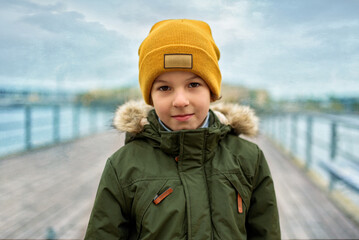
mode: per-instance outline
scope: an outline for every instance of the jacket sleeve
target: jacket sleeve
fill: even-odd
[[[248,215],[246,225],[248,240],[252,240],[259,239],[263,240],[266,239],[277,240],[281,239],[280,233],[280,229],[279,218],[274,187],[273,181],[270,172],[268,165],[262,151],[258,149],[259,151],[256,172],[254,177],[254,181],[251,199],[250,202],[250,207],[248,211]]]
[[[91,214],[85,237],[85,240],[102,239],[110,240],[115,239],[127,239],[129,232],[129,221],[128,214],[126,214],[125,200],[114,168],[111,162],[111,159],[108,159],[101,177],[94,204]]]

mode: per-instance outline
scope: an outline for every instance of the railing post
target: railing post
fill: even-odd
[[[31,106],[27,105],[25,107],[25,144],[26,150],[28,150],[32,148],[32,135],[31,137],[32,131],[31,132],[32,125]]]
[[[54,143],[58,143],[60,139],[60,133],[59,135],[60,129],[60,119],[59,115],[60,113],[60,109],[59,105],[54,105],[53,108],[53,141]]]
[[[273,125],[272,130],[272,136],[275,141],[276,139],[276,133],[277,119],[277,115],[273,115],[272,122],[272,127]]]
[[[279,116],[278,127],[278,142],[283,145],[283,130],[282,132],[283,128],[283,114],[282,112]]]
[[[288,137],[287,126],[287,122],[288,114],[283,113],[282,115],[281,128],[281,136],[282,134],[281,139],[282,137],[281,141],[282,145],[283,145],[284,149],[288,149],[288,143],[287,139]]]
[[[333,162],[335,160],[337,149],[337,126],[336,122],[333,121],[331,125],[331,133],[330,150],[330,158]]]
[[[278,126],[277,121],[278,117],[276,113],[273,117],[273,139],[276,140],[278,139],[276,139],[277,137],[277,124]]]
[[[48,227],[46,230],[46,239],[49,240],[57,239],[56,233],[52,227]]]
[[[312,160],[312,121],[313,121],[311,116],[308,116],[307,121],[306,141],[306,163],[305,167],[307,171],[310,167]]]
[[[328,187],[330,194],[334,188],[335,183],[336,181],[335,177],[331,174],[330,175],[329,186]]]
[[[282,118],[281,114],[278,115],[277,126],[277,142],[280,142],[281,140],[280,141],[281,137],[281,126]]]
[[[73,117],[72,126],[73,134],[73,138],[77,138],[79,135],[79,120],[80,108],[79,104],[75,104],[73,107]]]
[[[91,131],[89,132],[93,133],[97,132],[97,107],[95,106],[91,106],[90,109],[90,125]]]
[[[279,127],[279,117],[278,113],[275,117],[275,133],[274,137],[275,135],[275,139],[278,143],[279,135],[279,129],[278,131]]]
[[[275,141],[276,139],[276,131],[277,121],[277,117],[274,113],[272,120],[272,127],[273,125],[272,130],[272,137]]]
[[[291,127],[291,152],[294,157],[297,152],[297,116],[298,115],[294,114],[292,116],[291,122],[292,120]]]
[[[274,137],[275,135],[275,139],[278,143],[279,137],[279,117],[278,113],[275,117],[275,127],[276,125],[275,129],[275,133]]]

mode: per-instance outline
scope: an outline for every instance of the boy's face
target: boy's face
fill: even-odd
[[[151,91],[151,97],[156,113],[165,125],[174,131],[186,129],[197,129],[202,125],[208,113],[211,100],[210,90],[205,81],[198,76],[190,72],[177,71],[173,72],[166,72],[157,77],[153,84]]]

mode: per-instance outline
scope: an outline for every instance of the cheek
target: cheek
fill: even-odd
[[[160,118],[162,117],[163,119],[164,114],[168,110],[166,110],[167,108],[165,102],[166,101],[161,101],[161,99],[156,98],[156,97],[155,95],[152,99],[152,104],[155,109],[155,110],[157,114]]]
[[[198,95],[197,101],[200,102],[201,106],[205,109],[209,108],[211,101],[211,96],[209,92],[205,91],[203,92],[201,93],[203,94]]]
[[[152,106],[155,106],[153,107],[157,106],[160,101],[159,102],[157,94],[155,94],[151,93],[150,98],[150,99]]]

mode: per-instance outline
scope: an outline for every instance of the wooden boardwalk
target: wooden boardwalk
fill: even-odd
[[[44,239],[48,238],[69,239],[82,239],[86,227],[98,184],[105,162],[109,156],[121,146],[123,141],[122,136],[111,131],[75,141],[37,150],[24,154],[0,160],[0,239]]]
[[[327,195],[314,184],[311,181],[303,171],[296,166],[279,151],[264,137],[261,136],[256,139],[251,139],[260,146],[264,153],[268,162],[274,180],[279,210],[282,235],[282,239],[359,239],[359,227],[354,223],[330,201]]]
[[[58,145],[3,159],[0,159],[0,239],[44,239],[48,238],[67,239],[82,239],[85,231],[100,176],[107,158],[123,144],[123,135],[111,131],[71,142]],[[359,233],[358,226],[353,223],[339,210],[332,203],[320,189],[313,185],[306,175],[281,154],[264,137],[259,137],[253,140],[258,143],[264,152],[269,163],[275,183],[281,222],[282,235],[283,239],[359,239]]]

